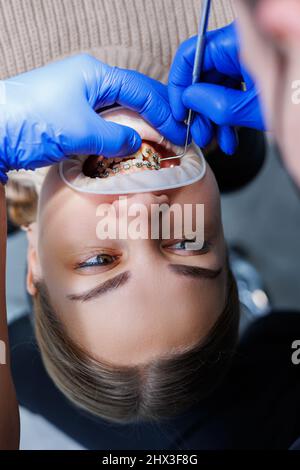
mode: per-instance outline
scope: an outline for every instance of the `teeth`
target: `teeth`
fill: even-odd
[[[116,174],[129,171],[131,169],[133,169],[158,170],[160,169],[160,155],[156,153],[153,147],[149,144],[143,143],[139,151],[134,154],[130,157],[125,160],[119,157],[113,158],[106,158],[102,156],[98,156],[97,161],[91,169],[88,175],[93,178],[107,178]]]
[[[109,164],[109,159],[105,159],[104,157],[99,157],[102,159],[98,160],[97,165],[97,169],[96,167],[97,171],[99,168],[99,170],[108,168],[108,167],[110,163]]]
[[[122,164],[123,169],[125,170],[129,170],[131,168],[131,164],[129,163],[126,163]]]
[[[106,171],[98,176],[101,178],[107,178],[109,175],[109,171]]]

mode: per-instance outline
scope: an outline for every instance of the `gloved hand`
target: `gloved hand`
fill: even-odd
[[[261,130],[265,128],[259,101],[258,92],[253,81],[241,61],[239,54],[239,46],[235,23],[215,31],[208,32],[204,60],[204,72],[201,83],[192,85],[192,75],[197,37],[192,38],[182,43],[177,52],[170,71],[168,90],[170,104],[174,117],[179,121],[183,121],[186,117],[187,109],[191,109],[197,113],[190,129],[194,140],[199,146],[204,147],[210,143],[215,133],[221,148],[226,154],[233,154],[238,144],[236,133],[232,126],[250,127]],[[241,90],[242,81],[246,84],[246,91]]]
[[[71,154],[102,154],[107,157],[128,155],[137,151],[141,144],[141,138],[133,129],[104,121],[94,110],[116,103],[123,105],[138,112],[164,136],[176,144],[183,145],[186,133],[186,129],[184,125],[175,121],[169,108],[167,87],[137,72],[123,70],[103,64],[91,56],[82,54],[43,67],[0,82],[0,181],[4,184],[7,180],[6,172],[13,169],[32,169],[58,162]]]

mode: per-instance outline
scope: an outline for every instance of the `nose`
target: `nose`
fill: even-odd
[[[132,206],[138,204],[145,207],[148,213],[152,205],[169,204],[169,198],[166,194],[144,193],[137,193],[139,194],[134,194],[116,199],[113,204],[118,215],[121,216],[122,214],[122,208],[126,206],[126,210]]]
[[[162,194],[158,195],[154,193],[138,193],[140,194],[135,194],[131,195],[128,199],[128,205],[135,204],[143,204],[145,207],[150,208],[152,204],[168,204],[169,202],[169,198],[166,194]]]

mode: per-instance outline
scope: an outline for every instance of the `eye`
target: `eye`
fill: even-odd
[[[190,240],[184,239],[186,240],[181,240],[167,246],[165,248],[170,251],[181,252],[188,254],[204,254],[208,252],[209,250],[209,243],[205,241],[202,246],[194,239],[195,240]]]
[[[104,267],[112,264],[118,259],[116,258],[118,257],[107,254],[99,254],[95,256],[82,263],[81,263],[76,267],[81,268],[97,267],[101,266]]]

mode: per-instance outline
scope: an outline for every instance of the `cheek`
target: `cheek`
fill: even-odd
[[[254,21],[244,6],[239,1],[239,34],[241,45],[241,58],[255,81],[261,93],[262,108],[269,128],[273,128],[274,104],[274,98],[276,90],[276,78],[278,74],[278,66],[275,52],[266,40],[263,38]]]
[[[300,176],[299,153],[298,146],[299,148],[299,140],[298,136],[299,132],[300,112],[300,87],[295,95],[292,85],[296,77],[300,77],[300,61],[297,53],[294,58],[290,58],[290,66],[287,73],[286,80],[286,88],[284,94],[283,101],[282,99],[283,106],[280,119],[281,124],[280,133],[277,135],[280,146],[283,153],[283,157],[290,173],[300,188]]]

